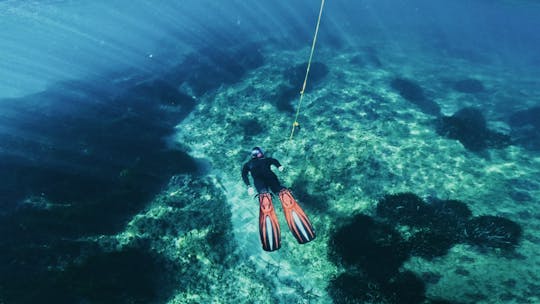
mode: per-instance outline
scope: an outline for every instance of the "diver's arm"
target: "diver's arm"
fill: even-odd
[[[270,164],[276,166],[280,172],[282,172],[284,168],[283,167],[277,159],[272,158],[268,159],[270,160]]]
[[[278,160],[273,158],[269,158],[270,162],[270,164],[276,166],[277,168],[282,167],[282,166]]]
[[[242,178],[245,184],[249,187],[250,186],[249,177],[248,179],[249,167],[247,162],[243,167],[242,170]]]

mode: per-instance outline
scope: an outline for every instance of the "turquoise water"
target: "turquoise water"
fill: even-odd
[[[121,1],[82,3],[70,1],[0,1],[0,139],[0,303],[343,303],[540,303],[538,288],[539,249],[540,145],[540,56],[540,6],[532,1],[326,1],[312,67],[293,140],[289,140],[320,3],[309,1],[267,3],[263,1],[187,1],[164,3]],[[258,238],[258,201],[248,194],[239,174],[253,146],[260,146],[284,165],[284,172],[276,172],[285,186],[289,186],[316,228],[317,239],[300,246],[289,232],[277,196],[273,199],[282,230],[282,249],[271,253],[263,251]]]

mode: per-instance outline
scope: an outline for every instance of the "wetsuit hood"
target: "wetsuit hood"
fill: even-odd
[[[251,157],[255,159],[256,158],[263,158],[264,156],[264,151],[259,147],[255,147],[252,149],[251,156]]]

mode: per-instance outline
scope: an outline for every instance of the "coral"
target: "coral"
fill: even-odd
[[[472,218],[466,225],[465,236],[467,243],[483,247],[506,249],[512,249],[517,246],[522,236],[522,229],[520,225],[508,219],[501,217],[487,215],[489,216],[480,216]]]
[[[453,86],[453,89],[460,92],[467,93],[477,93],[482,92],[486,89],[485,88],[482,82],[476,79],[469,78],[467,79],[463,79],[455,82]]]

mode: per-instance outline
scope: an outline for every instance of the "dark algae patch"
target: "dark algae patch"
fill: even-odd
[[[440,115],[440,106],[434,101],[427,97],[422,87],[414,81],[406,78],[395,77],[390,82],[391,88],[398,92],[401,97],[410,102],[414,104],[423,112],[427,114],[436,116]]]
[[[479,109],[468,107],[458,111],[451,116],[443,116],[436,120],[436,130],[439,135],[452,139],[458,140],[466,149],[475,152],[482,151],[491,148],[504,148],[511,144],[510,136],[488,129],[484,116]]]
[[[486,248],[512,250],[518,245],[522,235],[521,227],[516,223],[506,218],[491,216],[473,216],[466,204],[457,200],[444,200],[432,198],[429,204],[413,193],[388,194],[379,200],[374,217],[361,214],[355,216],[334,231],[330,239],[329,256],[332,261],[344,267],[345,272],[332,279],[328,287],[328,291],[335,303],[451,303],[441,299],[428,299],[425,295],[426,288],[422,279],[411,272],[400,270],[403,263],[412,256],[418,256],[428,260],[445,255],[455,244],[462,243],[472,244],[480,249]]]

